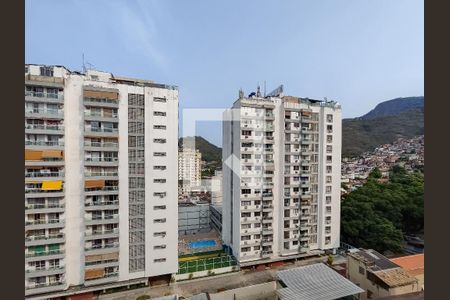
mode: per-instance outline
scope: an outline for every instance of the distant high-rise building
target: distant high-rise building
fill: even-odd
[[[181,149],[183,150],[179,150],[178,161],[178,166],[179,170],[178,175],[180,192],[183,194],[190,191],[193,187],[199,187],[201,184],[201,154],[198,149],[186,148]]]
[[[253,93],[246,98],[241,91],[240,96],[231,109],[224,112],[223,133],[223,221],[222,234],[224,243],[230,246],[241,265],[304,256],[315,252],[337,249],[340,243],[340,228],[341,108],[336,102],[321,101],[282,95],[281,91],[263,98],[259,93]]]
[[[178,222],[177,218],[178,138],[178,87],[142,80],[115,76],[110,73],[90,70],[83,73],[73,72],[61,66],[25,65],[25,72],[25,288],[27,296],[66,290],[70,287],[99,286],[109,283],[119,283],[148,282],[148,277],[177,273]]]

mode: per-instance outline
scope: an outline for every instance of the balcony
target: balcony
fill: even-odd
[[[118,122],[118,114],[116,113],[107,114],[103,113],[93,112],[89,110],[87,110],[84,112],[85,120],[105,121],[110,122]]]
[[[119,243],[110,243],[112,244],[98,245],[94,245],[86,247],[85,248],[86,254],[92,255],[95,254],[117,252],[117,251],[119,247]]]
[[[118,164],[118,157],[86,157],[85,160],[85,166],[117,166]]]
[[[84,283],[85,286],[98,285],[116,281],[118,280],[118,272],[112,272],[108,273],[105,273],[105,275],[103,277],[99,278],[86,279]]]
[[[114,228],[116,229],[112,229],[106,230],[108,229],[102,230],[104,231],[98,230],[89,232],[85,232],[85,239],[88,240],[96,239],[100,239],[117,238],[119,235],[119,228]]]
[[[26,269],[26,273],[25,276],[27,278],[34,277],[49,276],[59,274],[61,274],[65,272],[65,267],[63,266],[53,266],[55,267],[42,268]]]
[[[89,218],[85,218],[85,225],[93,225],[110,224],[114,224],[119,222],[119,215],[117,214],[113,214],[115,215],[106,215],[103,217],[97,217]]]
[[[89,188],[85,188],[85,194],[86,196],[99,195],[117,195],[119,190],[119,187],[117,186],[105,186],[103,187],[97,187]]]
[[[25,246],[34,246],[38,245],[55,244],[62,243],[65,241],[65,237],[64,233],[60,233],[56,234],[53,234],[46,236],[45,235],[29,236],[25,238]]]
[[[27,100],[35,102],[43,102],[58,103],[62,103],[64,98],[62,94],[39,92],[29,91],[25,91],[25,100]]]
[[[44,180],[49,178],[53,178],[64,177],[64,173],[63,171],[57,172],[52,172],[48,171],[50,172],[25,172],[25,178],[41,179]]]
[[[28,124],[26,125],[25,126],[25,133],[42,134],[64,134],[64,127],[63,125],[59,125],[39,124]]]
[[[104,171],[96,172],[90,171],[92,172],[86,171],[85,173],[85,177],[117,177],[118,175],[118,171]]]
[[[86,202],[85,204],[86,210],[97,210],[101,209],[102,210],[113,209],[117,209],[119,204],[119,200],[115,200],[111,201],[106,201]]]
[[[61,281],[56,281],[58,282],[42,283],[28,283],[25,288],[25,296],[36,294],[39,294],[53,292],[63,290],[65,289],[65,282]]]
[[[106,137],[118,137],[118,129],[116,128],[111,128],[93,127],[85,127],[85,135],[91,136]]]
[[[84,104],[87,105],[98,107],[107,107],[118,108],[119,102],[118,100],[105,98],[98,98],[84,97]]]
[[[61,256],[66,252],[63,250],[59,250],[59,249],[57,250],[51,250],[39,252],[30,252],[25,254],[25,255],[26,258],[30,258],[39,257],[40,261],[41,260],[52,259],[50,258],[43,258],[49,256],[57,256],[57,255]]]
[[[262,257],[270,257],[273,253],[273,251],[271,250],[265,250],[267,251],[262,251],[261,254]]]
[[[50,219],[48,220],[29,220],[25,222],[25,229],[28,230],[33,230],[49,228],[59,228],[64,227],[64,220],[60,219]]]
[[[58,212],[63,212],[64,210],[65,205],[63,204],[26,204],[25,207],[26,213],[39,213]]]
[[[52,119],[63,119],[64,117],[64,111],[61,109],[26,109],[25,112],[25,117],[33,118]]]
[[[50,141],[32,140],[25,140],[25,146],[30,146],[49,147],[62,147],[60,148],[64,147],[64,141]]]
[[[86,141],[85,140],[84,145],[86,149],[84,150],[98,150],[98,148],[104,148],[103,151],[118,151],[119,145],[119,143],[109,142],[98,142],[90,141]]]

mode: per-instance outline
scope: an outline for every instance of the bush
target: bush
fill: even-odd
[[[329,255],[327,259],[327,264],[331,266],[333,264],[333,260],[334,260],[332,255]]]
[[[142,295],[138,297],[137,296],[136,300],[146,300],[152,298],[148,295]]]
[[[188,278],[191,279],[193,278],[193,275],[194,274],[190,273]]]

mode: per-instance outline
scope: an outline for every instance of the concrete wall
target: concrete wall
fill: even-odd
[[[212,294],[208,294],[211,300],[261,300],[268,299],[266,300],[273,299],[277,299],[276,293],[277,285],[275,280],[271,282],[240,288],[234,289]]]
[[[190,279],[195,278],[199,278],[208,276],[212,276],[208,274],[209,271],[207,270],[204,271],[194,272],[193,273],[177,274],[176,273],[175,278],[177,281],[188,280],[190,275],[191,274],[193,274],[193,277]],[[233,266],[228,266],[230,267],[219,268],[211,270],[210,270],[212,273],[213,271],[215,275],[232,272],[233,270]]]
[[[210,211],[209,204],[199,204],[201,205],[187,206],[178,206],[178,228],[179,234],[193,234],[193,233],[209,231],[211,229],[210,222]]]

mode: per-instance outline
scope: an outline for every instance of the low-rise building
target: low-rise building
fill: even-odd
[[[359,299],[374,299],[382,297],[405,294],[420,291],[420,287],[418,279],[411,275],[400,266],[374,250],[360,249],[348,254],[348,279],[360,287],[365,291],[359,295]]]
[[[414,276],[419,282],[419,286],[423,291],[424,289],[424,254],[418,254],[414,255],[410,255],[396,258],[390,260],[401,267],[412,276]]]
[[[195,203],[191,202],[179,202],[178,207],[178,230],[180,235],[185,235],[194,234],[200,232],[207,232],[211,230],[210,221],[210,212],[209,203],[200,201]]]

